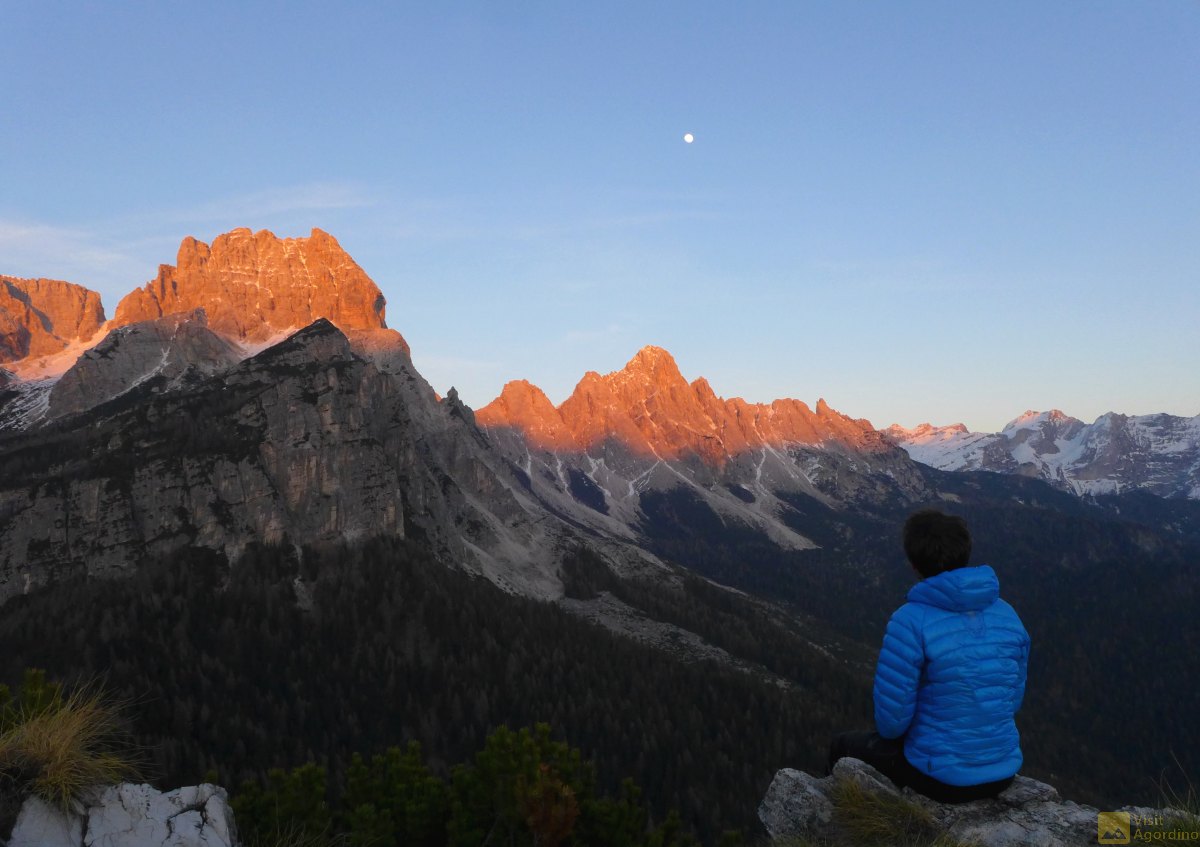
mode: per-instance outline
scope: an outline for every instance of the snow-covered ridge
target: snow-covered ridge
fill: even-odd
[[[1200,499],[1200,416],[1190,418],[1164,414],[1129,416],[1110,412],[1087,424],[1060,411],[1052,410],[1044,412],[1028,411],[1008,423],[1000,433],[969,432],[962,424],[936,427],[926,423],[911,429],[894,425],[881,432],[908,452],[912,459],[939,469],[951,471],[983,470],[1039,477],[1082,496],[1142,489],[1161,496]]]

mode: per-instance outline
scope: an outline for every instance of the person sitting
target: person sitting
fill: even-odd
[[[904,524],[903,545],[907,559],[921,580],[908,591],[907,600],[889,619],[878,660],[873,689],[876,731],[842,733],[830,745],[829,770],[840,757],[853,757],[867,762],[895,782],[941,802],[955,803],[995,796],[1007,787],[1024,762],[1014,717],[1022,702],[1031,640],[1014,608],[999,597],[999,580],[988,565],[969,566],[972,540],[964,519],[931,509],[913,513]]]

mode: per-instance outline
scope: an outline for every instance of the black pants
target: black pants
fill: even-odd
[[[907,761],[903,751],[903,739],[885,739],[876,732],[857,731],[844,733],[836,736],[830,748],[827,773],[831,772],[834,764],[839,758],[850,757],[864,761],[889,778],[899,787],[908,787],[934,800],[945,803],[960,803],[994,797],[1010,785],[1014,777],[972,786],[957,786],[944,783],[920,771]]]

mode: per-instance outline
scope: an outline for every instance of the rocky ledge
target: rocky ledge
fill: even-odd
[[[208,784],[161,793],[150,786],[125,783],[103,789],[77,812],[65,814],[34,797],[27,798],[6,847],[233,847],[237,842],[233,816],[224,788]]]
[[[793,769],[779,770],[760,805],[757,815],[774,841],[792,840],[839,844],[846,843],[846,829],[839,817],[839,798],[848,783],[857,789],[857,795],[880,801],[889,808],[897,801],[906,801],[924,812],[923,819],[950,842],[988,847],[1077,847],[1098,843],[1098,809],[1061,799],[1054,787],[1020,775],[997,798],[955,805],[938,803],[908,789],[898,790],[894,784],[872,767],[854,758],[837,761],[832,776],[817,778]],[[1176,811],[1127,806],[1119,810],[1134,816],[1134,820],[1165,822],[1184,814]]]

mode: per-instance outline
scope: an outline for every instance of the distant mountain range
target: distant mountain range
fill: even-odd
[[[522,380],[507,383],[500,396],[478,411],[478,421],[508,456],[529,474],[536,457],[554,457],[559,489],[595,487],[620,520],[623,491],[633,479],[676,478],[721,479],[728,493],[715,495],[723,507],[763,517],[763,507],[747,508],[765,481],[839,498],[822,479],[836,455],[856,456],[863,467],[887,461],[888,444],[898,444],[916,461],[944,470],[981,470],[1034,476],[1082,496],[1144,489],[1160,496],[1200,499],[1200,417],[1105,415],[1089,426],[1058,411],[1025,413],[998,433],[972,433],[963,426],[888,427],[881,438],[867,421],[842,415],[819,400],[815,412],[800,400],[782,399],[764,405],[717,397],[703,376],[686,382],[668,351],[646,346],[621,370],[605,376],[590,371],[557,409],[536,386]],[[0,411],[0,430],[22,430],[114,397],[153,374],[175,377],[186,370],[214,373],[322,317],[356,338],[357,345],[408,347],[399,333],[385,328],[383,294],[332,236],[316,228],[308,238],[279,239],[269,232],[240,229],[216,237],[211,246],[190,237],[183,240],[174,265],[161,265],[155,279],[122,298],[109,322],[97,293],[68,282],[0,276],[0,384],[14,392]],[[807,473],[784,454],[793,449],[819,459]],[[576,483],[560,465],[563,457],[579,457]],[[841,462],[839,489],[848,485],[854,469]],[[112,359],[119,343],[124,345],[119,362]]]
[[[1076,494],[1103,495],[1141,489],[1168,498],[1200,498],[1200,418],[1104,416],[1091,426],[1057,412],[1023,415],[998,434],[969,433],[962,427],[875,430],[869,422],[789,398],[762,404],[718,397],[703,377],[687,381],[667,350],[645,346],[619,372],[585,374],[570,397],[557,407],[529,381],[510,381],[496,399],[474,413],[452,394],[441,399],[413,368],[406,341],[384,322],[385,302],[377,286],[327,232],[289,240],[240,228],[206,243],[184,238],[174,265],[161,265],[154,280],[123,298],[109,321],[95,292],[61,281],[0,278],[0,434],[0,565],[0,597],[39,584],[57,573],[121,571],[148,554],[199,543],[234,556],[252,540],[307,542],[387,532],[418,532],[500,584],[539,597],[559,594],[558,551],[583,541],[602,546],[617,571],[662,566],[659,549],[644,540],[700,516],[789,551],[830,549],[852,534],[857,521],[934,498],[938,487],[912,460],[946,471],[982,470],[1037,477]],[[178,438],[208,446],[176,450]],[[45,484],[71,470],[62,486]]]
[[[1141,489],[1162,497],[1200,499],[1200,416],[1188,418],[1163,414],[1136,416],[1107,413],[1089,425],[1058,410],[1043,412],[1028,411],[1006,425],[1001,433],[971,433],[963,424],[935,427],[927,423],[909,430],[895,424],[882,432],[914,459],[938,469],[953,471],[982,470],[1041,478],[1056,486],[1080,495],[1113,494]]]

